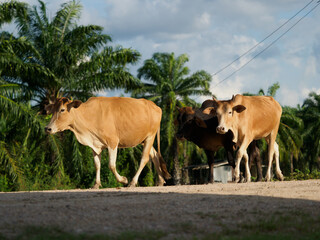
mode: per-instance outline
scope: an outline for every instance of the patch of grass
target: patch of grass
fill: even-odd
[[[177,224],[173,224],[166,232],[149,230],[137,231],[127,231],[117,234],[94,234],[82,233],[80,234],[67,232],[56,228],[30,227],[23,230],[14,240],[40,240],[44,239],[53,240],[62,240],[66,239],[71,240],[138,240],[157,240],[173,235],[175,239],[197,239],[205,240],[209,239],[226,240],[289,240],[293,239],[298,240],[307,240],[320,239],[320,218],[319,214],[310,214],[306,211],[296,209],[291,211],[278,212],[269,217],[261,216],[260,219],[252,220],[246,223],[227,225],[217,220],[216,224],[222,228],[216,232],[204,231],[196,222],[183,221]],[[207,217],[211,218],[210,214],[200,212],[196,214],[202,217]],[[7,239],[0,234],[0,240]],[[213,217],[216,218],[215,214]]]
[[[222,232],[213,234],[208,234],[201,239],[205,239],[242,240],[267,240],[272,239],[287,240],[296,239],[294,240],[320,239],[320,216],[313,217],[306,213],[296,210],[289,212],[283,212],[272,216],[267,219],[261,219],[255,222],[250,222],[243,224],[238,225],[236,229],[232,230],[228,229],[224,225],[224,229]]]
[[[292,173],[291,172],[290,176],[286,177],[286,180],[301,180],[316,179],[320,179],[320,171],[318,170],[313,170],[311,173],[308,169],[303,172],[297,169]]]
[[[194,225],[190,222],[182,222],[178,224],[173,224],[172,226],[175,230],[176,228],[176,233],[180,233],[181,231],[181,233],[190,234],[197,232],[197,229],[195,225]]]
[[[81,233],[83,234],[70,233],[57,228],[33,227],[26,227],[22,233],[13,239],[18,240],[66,240],[64,239],[73,240],[157,240],[162,238],[166,236],[167,234],[163,232],[159,231],[152,231],[148,230],[140,232],[132,231],[126,231],[116,235],[112,234],[89,234]],[[6,238],[0,236],[0,240],[5,240]]]

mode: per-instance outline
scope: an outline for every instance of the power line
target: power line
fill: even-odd
[[[218,86],[220,84],[228,79],[232,76],[239,71],[253,60],[268,49],[276,42],[281,38],[294,27],[308,15],[317,7],[319,6],[320,2],[320,0],[319,0],[316,5],[303,16],[295,23],[288,29],[282,34],[272,42],[268,45],[265,48],[255,55],[247,62],[238,69],[233,72],[222,80],[217,83],[214,87]],[[310,1],[312,2],[314,0]]]
[[[300,10],[284,23],[281,26],[276,29],[262,40],[245,52],[230,63],[225,66],[213,74],[213,76],[214,76],[221,72],[230,66],[235,62],[237,61],[248,53],[262,43],[270,37],[284,26],[296,16],[301,12],[315,0],[312,0]]]

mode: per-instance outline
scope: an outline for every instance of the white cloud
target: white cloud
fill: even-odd
[[[114,44],[118,44],[138,50],[142,55],[142,61],[132,69],[136,69],[141,66],[144,60],[151,57],[154,52],[174,52],[177,56],[183,53],[187,53],[190,60],[187,64],[192,72],[203,69],[212,74],[235,59],[253,46],[286,21],[295,13],[308,3],[308,1],[294,0],[269,1],[249,0],[218,0],[214,1],[200,0],[94,0],[80,0],[84,7],[80,23],[101,25],[105,28],[105,32],[113,37]],[[282,104],[294,106],[302,102],[307,95],[304,91],[309,93],[312,89],[320,89],[320,71],[317,67],[320,63],[320,30],[319,26],[320,18],[319,9],[316,9],[275,44],[250,63],[236,74],[212,90],[219,98],[229,99],[233,94],[245,92],[256,93],[261,87],[265,90],[275,82],[279,82],[281,87],[276,96]],[[225,71],[217,76],[220,81],[247,62],[289,27],[267,40],[257,49],[252,53],[238,61]],[[63,0],[49,2],[57,9]],[[306,11],[295,18],[293,22],[299,19]],[[212,88],[218,80],[214,77]]]
[[[212,84],[210,90],[219,100],[231,99],[234,94],[242,93],[243,85],[243,79],[240,77],[236,77],[235,81],[231,82],[225,82],[223,85],[222,83],[220,84],[218,83],[222,80],[215,76],[213,79]]]
[[[304,99],[309,97],[309,94],[312,92],[316,92],[314,93],[320,94],[320,88],[316,89],[318,88],[309,88],[311,89],[307,88],[303,88],[302,91],[302,95],[304,98]]]
[[[299,102],[303,103],[302,102],[301,96],[297,90],[286,88],[281,88],[279,89],[281,97],[279,99],[279,103],[280,101],[282,105],[287,106],[296,107],[296,106]]]
[[[315,77],[317,74],[317,62],[315,57],[314,56],[310,56],[307,60],[307,65],[305,69],[305,76],[308,77]]]

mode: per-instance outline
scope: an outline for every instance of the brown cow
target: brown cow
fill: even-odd
[[[231,132],[223,135],[216,133],[215,129],[218,124],[217,117],[210,117],[207,119],[202,119],[197,115],[205,115],[200,111],[196,109],[192,109],[191,107],[183,107],[178,110],[178,114],[176,122],[178,129],[176,135],[176,137],[180,140],[186,139],[194,143],[199,147],[204,149],[207,156],[208,163],[209,169],[209,183],[214,183],[214,156],[216,152],[222,147],[224,147],[227,153],[227,158],[230,166],[234,169],[235,166],[233,156],[233,148],[234,144],[232,141],[233,136]]]
[[[144,145],[141,162],[138,170],[131,182],[129,186],[136,186],[141,171],[149,160],[150,155],[157,171],[158,175],[158,184],[162,186],[165,182],[164,179],[170,178],[170,174],[168,173],[160,152],[160,124],[162,113],[161,109],[152,102],[144,99],[137,99],[121,97],[93,97],[83,104],[80,100],[72,101],[66,98],[60,98],[53,104],[48,105],[45,110],[53,114],[50,122],[45,128],[46,132],[52,134],[66,130],[71,130],[81,144],[88,146],[93,150],[94,159],[96,170],[96,178],[94,188],[98,188],[101,186],[100,177],[100,165],[101,153],[103,149],[107,148],[109,153],[109,167],[119,183],[128,184],[127,178],[119,175],[116,169],[117,148],[124,148],[133,147],[141,143]],[[156,134],[158,134],[158,152],[152,147]]]
[[[281,180],[283,180],[283,176],[280,169],[279,162],[278,146],[275,142],[279,127],[282,110],[280,104],[271,97],[267,96],[248,96],[236,95],[230,100],[224,101],[210,100],[211,106],[207,105],[203,112],[207,114],[211,114],[217,116],[219,124],[216,129],[217,133],[225,134],[230,130],[235,135],[233,140],[239,148],[236,158],[235,178],[238,182],[240,173],[239,168],[242,157],[245,159],[246,171],[246,179],[248,183],[250,181],[251,175],[249,170],[247,148],[250,143],[254,140],[265,138],[268,144],[268,168],[265,180],[270,181],[271,177],[271,167],[273,159],[275,156],[276,164],[276,171],[277,177]]]
[[[216,132],[216,128],[218,125],[218,121],[217,117],[208,117],[200,111],[206,105],[204,104],[201,109],[195,109],[191,107],[184,107],[178,109],[178,115],[176,120],[176,124],[178,128],[176,135],[179,140],[185,139],[194,143],[199,147],[204,149],[207,156],[209,169],[209,183],[214,183],[214,156],[216,152],[222,147],[226,150],[228,163],[234,171],[235,165],[233,154],[235,143],[232,141],[233,135],[231,131],[225,134],[219,134]],[[262,169],[261,164],[260,151],[257,145],[255,140],[249,145],[250,163],[250,167],[253,162],[257,163],[256,164],[257,170],[257,181],[262,181]]]

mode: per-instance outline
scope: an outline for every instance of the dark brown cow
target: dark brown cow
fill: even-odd
[[[265,138],[268,144],[268,168],[265,180],[270,181],[271,177],[271,166],[274,157],[276,161],[276,173],[279,179],[283,181],[283,176],[280,169],[279,162],[279,153],[278,146],[275,142],[280,122],[282,111],[280,104],[271,97],[267,96],[248,96],[236,95],[230,100],[225,101],[211,100],[206,100],[206,107],[203,112],[217,117],[219,124],[216,129],[217,132],[221,134],[225,134],[231,131],[234,136],[233,142],[239,147],[236,158],[235,179],[239,181],[239,167],[242,157],[244,157],[246,166],[246,174],[247,182],[249,182],[251,175],[249,169],[247,149],[250,143],[254,140]]]
[[[199,147],[204,149],[207,156],[209,168],[209,183],[214,183],[214,156],[216,152],[223,146],[227,153],[227,158],[230,166],[234,169],[235,168],[235,164],[233,156],[234,148],[235,145],[232,140],[234,135],[230,132],[223,134],[219,134],[216,132],[216,128],[218,125],[218,119],[215,117],[208,117],[202,114],[201,110],[190,108],[192,107],[184,107],[179,109],[177,120],[178,129],[176,135],[179,140],[185,139],[194,143]],[[261,160],[260,155],[260,151],[256,144],[255,140],[250,146],[250,162],[256,162],[257,166],[258,176],[257,180],[261,181],[262,177]]]
[[[96,170],[96,179],[94,188],[101,186],[100,177],[100,163],[101,153],[103,149],[107,148],[109,153],[109,167],[118,181],[124,184],[128,183],[127,178],[119,175],[116,169],[117,148],[124,148],[133,147],[141,143],[144,145],[141,162],[138,170],[131,182],[129,186],[136,186],[140,174],[145,165],[149,160],[150,155],[158,173],[159,186],[164,184],[164,178],[169,179],[170,175],[167,171],[166,166],[161,156],[160,149],[160,124],[162,113],[161,109],[152,102],[144,99],[139,99],[116,97],[93,97],[83,104],[81,101],[71,101],[66,98],[59,99],[56,103],[48,105],[45,110],[53,114],[51,121],[45,128],[46,132],[52,134],[66,130],[71,130],[75,135],[78,141],[82,144],[90,147],[93,151]],[[157,132],[158,134],[158,153],[152,146]]]

